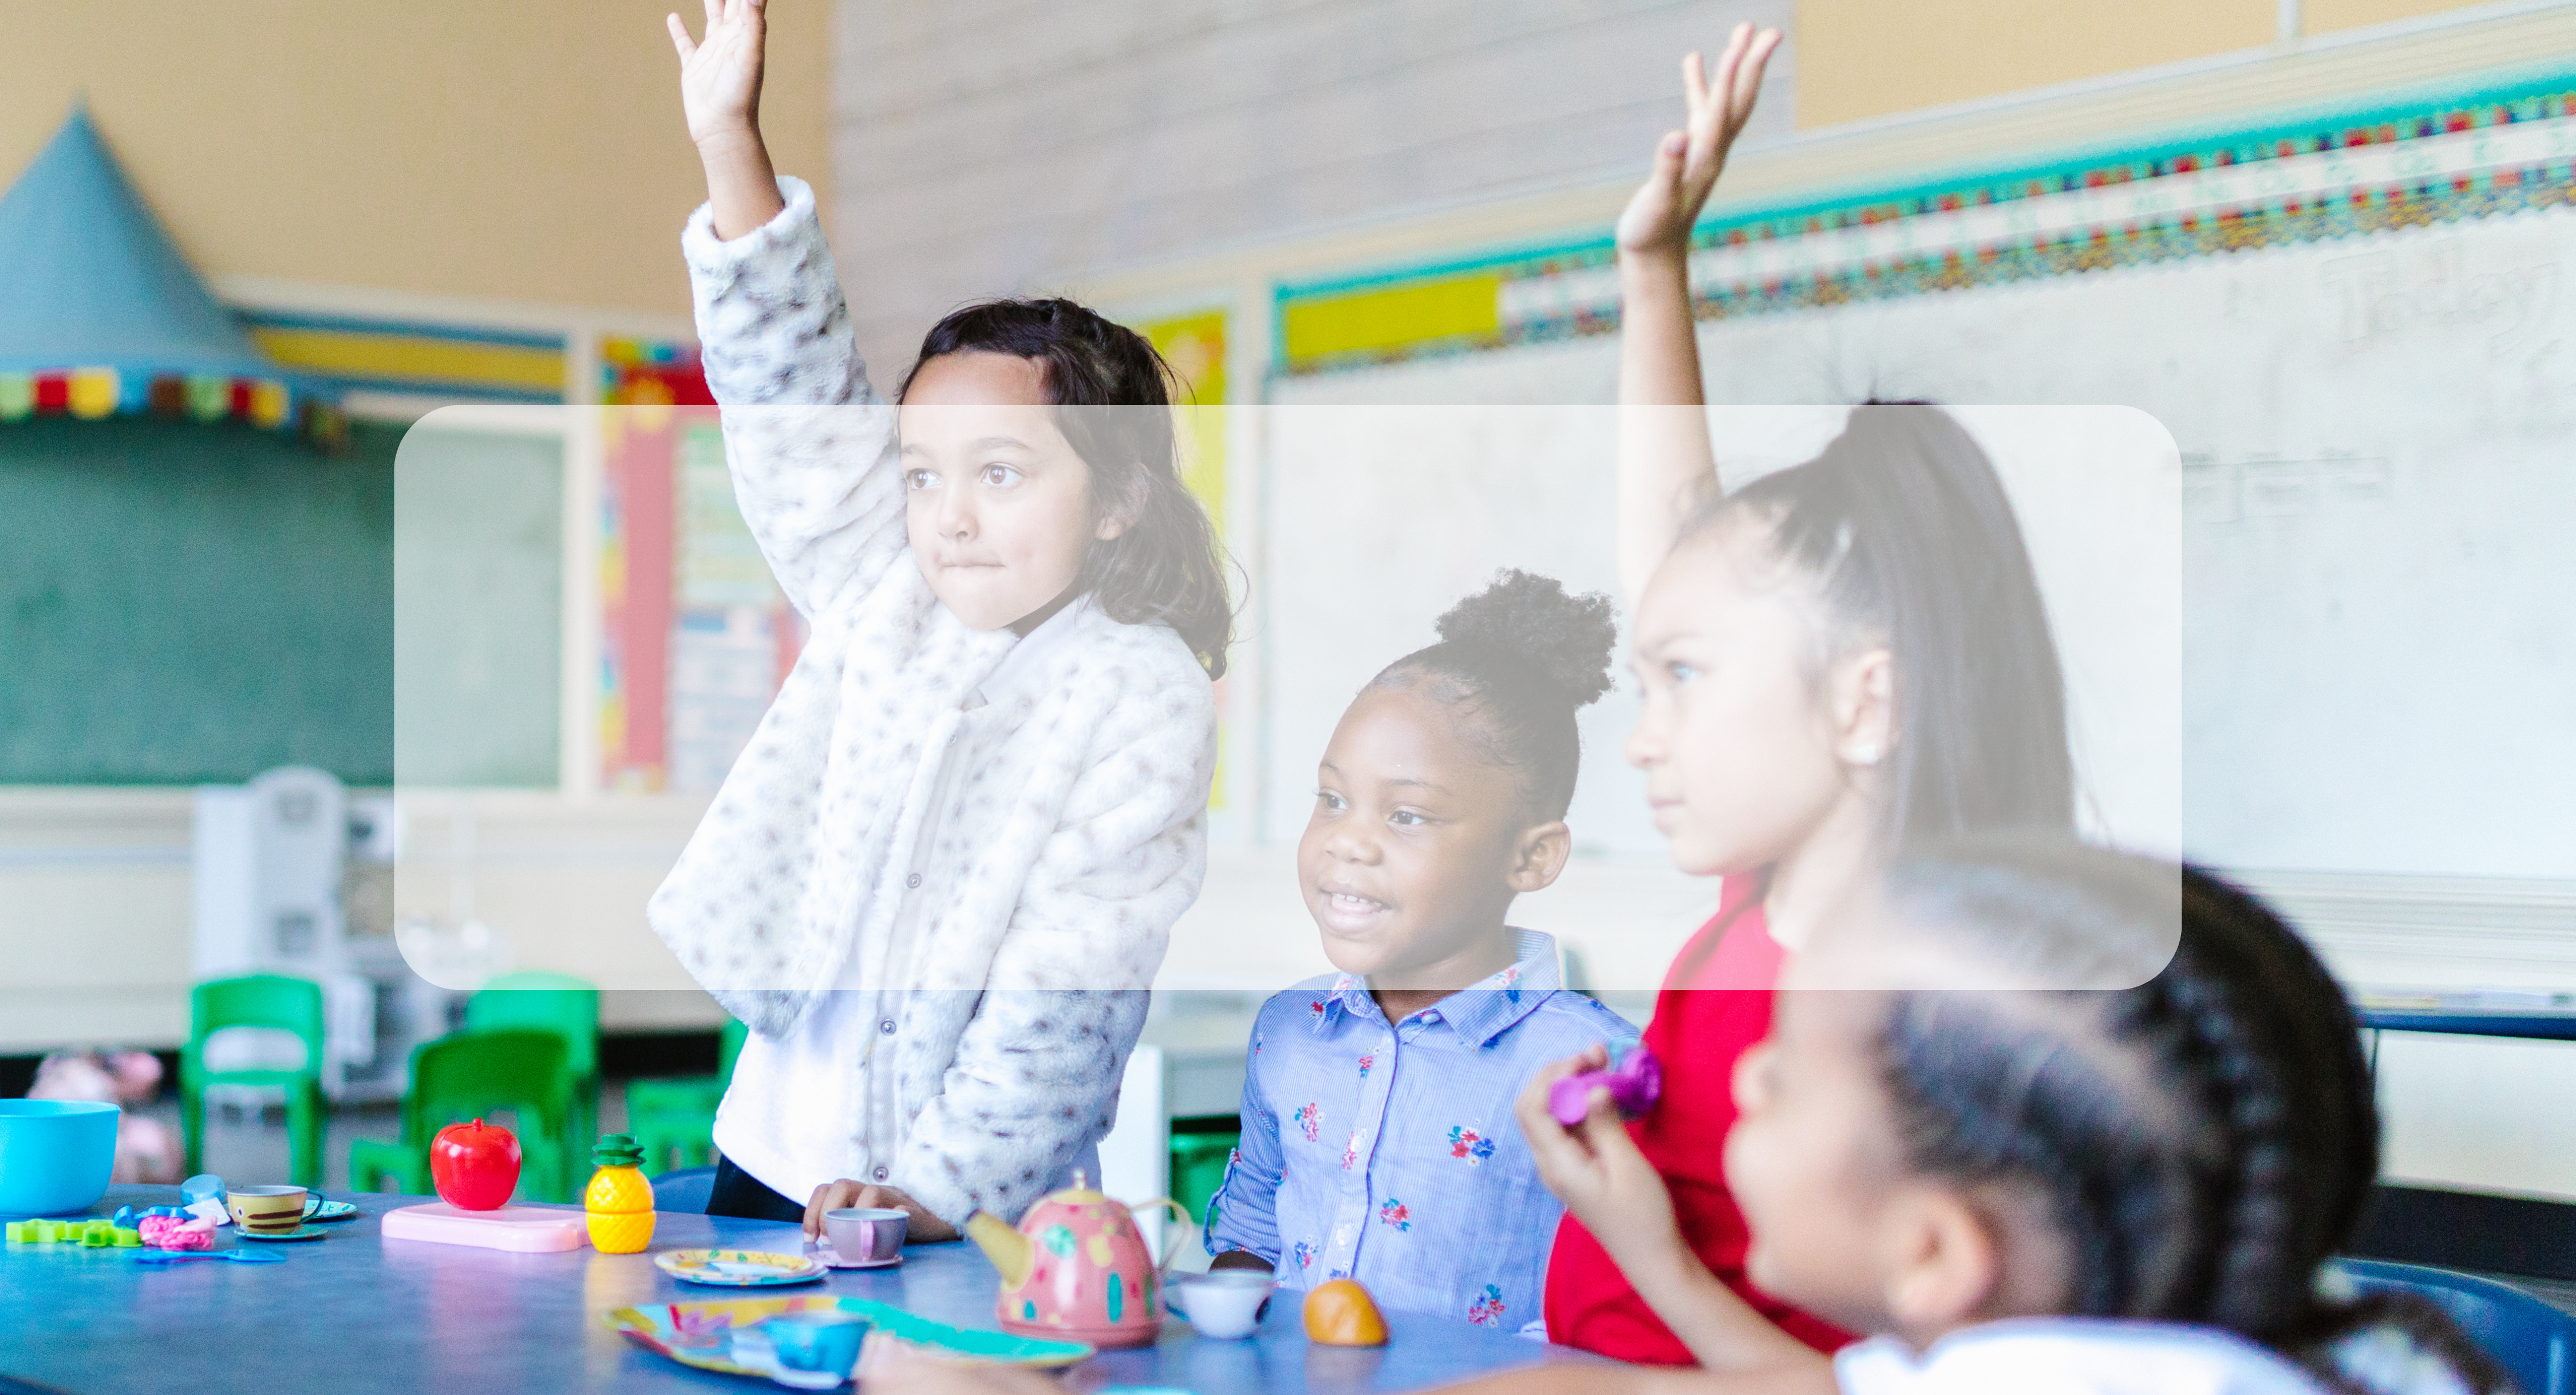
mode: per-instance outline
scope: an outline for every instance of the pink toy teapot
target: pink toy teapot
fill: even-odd
[[[970,1216],[964,1230],[998,1269],[1002,1283],[995,1313],[1003,1329],[1022,1336],[1081,1341],[1103,1348],[1148,1345],[1158,1336],[1157,1265],[1128,1207],[1089,1187],[1083,1173],[1075,1173],[1075,1186],[1035,1202],[1017,1229],[986,1211]],[[1145,1207],[1168,1206],[1187,1223],[1187,1213],[1169,1199],[1158,1199]]]

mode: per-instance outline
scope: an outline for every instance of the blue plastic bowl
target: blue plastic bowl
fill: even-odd
[[[112,1177],[120,1109],[115,1104],[84,1101],[0,1099],[0,1213],[25,1217],[84,1212],[101,1199]]]

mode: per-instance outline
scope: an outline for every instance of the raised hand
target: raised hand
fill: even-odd
[[[690,136],[697,146],[707,178],[714,232],[719,239],[736,239],[768,223],[785,207],[757,122],[765,40],[764,0],[704,0],[706,23],[702,38],[693,43],[677,13],[666,16],[667,27],[681,61],[681,95]]]
[[[1701,54],[1693,51],[1682,62],[1687,115],[1684,129],[1667,133],[1658,146],[1654,168],[1618,219],[1615,241],[1623,253],[1680,253],[1686,250],[1689,235],[1723,168],[1727,154],[1753,112],[1766,63],[1782,39],[1779,31],[1742,23],[1732,32],[1711,79]]]
[[[667,27],[681,61],[681,95],[691,139],[703,146],[710,141],[756,136],[765,36],[764,0],[704,0],[706,22],[703,37],[693,44],[678,14],[666,15]]]

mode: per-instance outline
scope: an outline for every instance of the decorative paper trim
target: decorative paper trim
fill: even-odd
[[[335,404],[280,379],[227,377],[219,375],[147,375],[123,373],[113,367],[87,366],[23,373],[0,372],[0,423],[38,416],[67,415],[82,420],[99,420],[119,415],[148,415],[208,422],[239,420],[267,430],[294,426],[323,441],[337,441],[345,433],[345,419]]]
[[[1698,229],[1690,262],[1699,319],[1708,320],[1822,307],[2321,240],[2566,205],[2576,196],[2576,79],[2561,74],[2476,97],[2303,121],[2032,168],[1742,214]],[[1609,333],[1619,325],[1614,245],[1606,235],[1561,246],[1279,289],[1275,370],[1289,377]]]

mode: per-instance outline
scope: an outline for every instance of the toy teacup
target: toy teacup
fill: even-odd
[[[1235,1269],[1169,1275],[1165,1291],[1165,1305],[1173,1312],[1187,1319],[1202,1336],[1217,1339],[1234,1339],[1249,1335],[1257,1327],[1260,1314],[1275,1290],[1275,1279],[1269,1272]]]
[[[303,1220],[308,1190],[300,1186],[251,1186],[230,1188],[225,1196],[231,1216],[245,1231],[255,1234],[280,1234],[297,1229]]]

